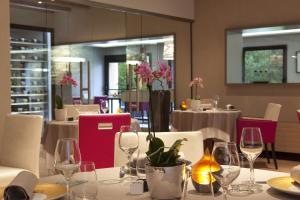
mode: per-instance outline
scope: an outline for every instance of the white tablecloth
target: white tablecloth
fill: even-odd
[[[129,185],[124,183],[110,184],[105,183],[103,180],[118,178],[117,177],[119,173],[119,168],[110,168],[106,169],[98,169],[97,172],[99,182],[98,187],[98,199],[105,200],[150,200],[149,193],[145,193],[141,195],[131,195],[129,192]],[[236,200],[240,199],[251,200],[271,200],[275,199],[288,200],[288,199],[295,200],[300,198],[299,196],[294,196],[279,192],[273,189],[266,185],[266,181],[271,178],[289,175],[285,173],[271,171],[261,170],[255,170],[256,181],[263,184],[263,191],[259,193],[241,197],[233,196],[229,196],[229,200]],[[187,195],[185,200],[209,200],[213,199],[211,195],[207,194],[203,194],[196,192],[191,182],[189,182],[187,191]],[[64,180],[63,176],[59,175],[48,177],[40,179],[40,182],[55,182]],[[242,169],[241,173],[236,182],[248,180],[249,176],[249,169]],[[223,199],[220,192],[216,194],[215,199]]]
[[[186,111],[176,110],[172,112],[172,128],[177,131],[196,131],[205,128],[214,128],[223,132],[229,134],[230,140],[235,142],[236,138],[236,120],[241,114],[241,110],[222,110],[192,111],[188,110]],[[211,131],[206,134],[213,134]]]

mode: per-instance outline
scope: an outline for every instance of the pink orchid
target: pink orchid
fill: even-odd
[[[64,75],[61,81],[60,82],[61,85],[68,85],[69,84],[73,86],[73,87],[77,87],[78,85],[76,81],[77,80],[74,80],[71,76],[67,75]]]
[[[190,82],[189,87],[192,87],[193,85],[200,86],[202,88],[204,88],[203,79],[200,77],[196,77]]]
[[[150,85],[151,85],[154,80],[157,80],[161,82],[161,79],[165,79],[169,82],[172,81],[172,77],[171,68],[167,63],[160,61],[158,61],[156,65],[160,68],[152,72],[152,70],[149,63],[147,62],[143,62],[134,69],[135,73],[141,78],[142,82],[147,84]]]
[[[141,64],[137,66],[134,70],[137,75],[139,75],[142,80],[143,83],[151,84],[153,80],[153,76],[151,68],[149,64],[150,63],[144,62],[141,63]]]

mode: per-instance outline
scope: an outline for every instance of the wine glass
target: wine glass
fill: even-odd
[[[119,148],[127,155],[128,163],[128,169],[130,178],[132,181],[132,166],[131,168],[132,162],[132,156],[134,152],[138,149],[139,143],[139,139],[137,130],[135,125],[123,125],[122,127],[121,125],[119,136]]]
[[[70,180],[72,176],[75,172],[79,170],[80,165],[81,161],[81,156],[78,144],[76,139],[72,138],[64,138],[58,140],[56,146],[54,157],[54,166],[65,178],[67,182],[66,184],[67,190],[67,199],[69,199],[69,186]]]
[[[98,190],[97,176],[94,162],[84,161],[82,161],[80,166],[79,171],[75,173],[72,177],[72,183],[74,183],[74,185],[72,188],[72,199],[76,200],[89,199],[96,199]]]
[[[229,185],[239,176],[240,172],[240,165],[236,144],[231,142],[227,143],[225,142],[215,142],[212,154],[214,160],[220,165],[220,170],[216,171],[211,171],[212,175],[221,186],[223,191],[223,199],[227,200],[227,196]]]
[[[241,151],[249,161],[250,169],[250,177],[249,186],[251,190],[255,192],[256,191],[261,189],[260,185],[255,183],[254,168],[253,166],[256,159],[262,152],[263,150],[263,142],[261,133],[260,128],[256,127],[245,127],[247,128],[243,128],[240,143],[240,149]]]
[[[108,109],[106,101],[101,101],[100,106],[101,110],[104,114],[108,112]]]
[[[137,152],[136,163],[135,161],[136,165],[136,172],[139,179],[146,179],[145,168],[145,166],[148,160],[147,161],[147,157],[146,152],[140,149],[139,148]]]
[[[218,103],[220,99],[219,95],[215,95],[213,96],[214,110],[217,110],[218,108]]]

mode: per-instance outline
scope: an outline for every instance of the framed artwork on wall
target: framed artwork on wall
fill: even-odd
[[[243,65],[243,83],[286,83],[287,57],[287,45],[277,45],[275,46],[266,46],[244,47],[243,50],[243,59],[242,57]],[[299,73],[300,71],[300,62],[299,64]]]
[[[296,72],[299,73],[300,73],[300,51],[296,51]]]

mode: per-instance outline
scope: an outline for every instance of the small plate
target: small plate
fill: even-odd
[[[37,184],[35,188],[34,193],[38,193],[43,194],[47,196],[48,197],[44,199],[47,200],[53,200],[64,197],[67,191],[65,186],[60,184],[54,184],[47,183],[43,184]],[[3,197],[3,195],[5,187],[1,187],[3,188],[0,188],[0,197]]]
[[[283,177],[279,177],[273,178],[268,180],[267,183],[270,187],[283,192],[290,194],[296,195],[300,195],[300,184],[296,183],[290,176],[285,176]]]

